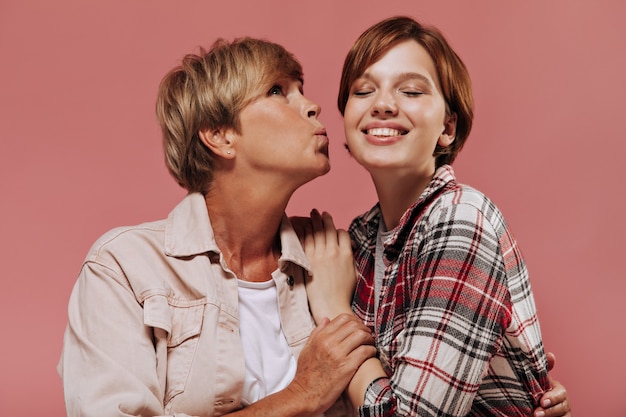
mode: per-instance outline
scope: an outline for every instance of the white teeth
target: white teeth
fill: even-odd
[[[374,136],[380,136],[384,137],[389,136],[398,136],[402,134],[399,130],[394,129],[390,128],[374,128],[367,130],[367,134]]]

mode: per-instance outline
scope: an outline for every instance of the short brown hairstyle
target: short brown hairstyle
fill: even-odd
[[[233,129],[240,133],[239,115],[242,109],[266,90],[278,79],[284,77],[302,80],[302,67],[292,54],[279,45],[271,42],[245,37],[229,42],[219,38],[208,51],[201,48],[198,54],[188,54],[182,60],[181,65],[170,71],[160,83],[156,106],[156,114],[162,130],[165,159],[169,171],[179,185],[191,192],[207,193],[213,175],[214,155],[201,141],[198,131],[208,129]]]
[[[448,112],[457,114],[457,120],[455,140],[447,147],[436,146],[434,153],[437,167],[452,163],[463,146],[470,132],[473,119],[473,98],[470,76],[463,62],[450,46],[443,35],[435,28],[423,25],[409,17],[398,16],[386,19],[372,26],[362,33],[346,56],[342,72],[337,102],[339,110],[343,116],[353,82],[364,74],[367,68],[378,60],[390,49],[402,41],[414,40],[424,47],[434,62]]]

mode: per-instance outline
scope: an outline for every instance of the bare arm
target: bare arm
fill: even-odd
[[[307,293],[311,310],[316,321],[320,321],[327,317],[335,317],[341,314],[352,315],[351,302],[356,282],[356,276],[349,234],[344,230],[336,230],[331,217],[328,213],[319,214],[315,209],[311,214],[310,224],[302,220],[300,230],[305,251],[313,267],[313,274],[307,282]],[[363,404],[364,395],[370,383],[378,378],[387,376],[377,358],[371,357],[361,365],[349,384],[347,391],[351,401],[356,408]]]
[[[339,397],[347,384],[363,361],[375,355],[375,349],[372,345],[373,340],[369,331],[355,316],[343,314],[331,321],[324,319],[312,333],[298,360],[298,367],[294,379],[286,388],[255,403],[248,407],[227,415],[235,417],[255,416],[262,415],[267,417],[314,416],[326,411]]]
[[[300,226],[296,228],[302,240],[304,249],[313,269],[313,275],[309,276],[306,285],[310,309],[317,324],[325,317],[332,319],[341,314],[353,315],[351,304],[356,282],[356,276],[349,234],[344,230],[336,230],[332,218],[328,213],[319,214],[316,210],[312,210],[310,221],[301,220]]]

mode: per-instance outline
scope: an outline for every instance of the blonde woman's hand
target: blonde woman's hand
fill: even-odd
[[[331,406],[342,393],[358,369],[364,361],[375,356],[376,352],[372,335],[368,328],[355,316],[351,314],[342,314],[331,320],[323,319],[311,334],[299,357],[296,374],[293,380],[287,388],[293,395],[305,404],[310,404],[310,410],[314,415],[323,412]]]

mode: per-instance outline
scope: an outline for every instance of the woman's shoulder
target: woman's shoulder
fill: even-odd
[[[463,205],[465,204],[480,207],[484,206],[486,204],[494,204],[484,193],[469,185],[460,183],[455,183],[449,187],[444,189],[437,199],[438,203],[447,207],[458,205]]]
[[[163,241],[165,230],[166,220],[159,220],[157,221],[147,222],[131,226],[122,226],[113,228],[106,232],[97,239],[91,247],[88,253],[87,260],[94,260],[100,257],[108,255],[115,257],[116,254],[131,251],[137,252],[137,250],[146,247],[163,246]]]
[[[504,219],[500,210],[492,200],[481,191],[473,187],[466,184],[455,183],[454,185],[444,190],[432,203],[430,213],[432,218],[445,217],[447,222],[452,219],[456,221],[478,222],[483,220],[489,223],[497,230],[506,227]]]
[[[438,213],[442,210],[447,210],[451,208],[455,210],[462,210],[465,208],[469,210],[475,209],[481,211],[486,207],[496,207],[491,200],[483,193],[477,189],[469,185],[458,182],[452,167],[447,164],[438,168],[428,188],[423,194],[422,198],[426,204],[426,210],[422,207],[422,212]]]

